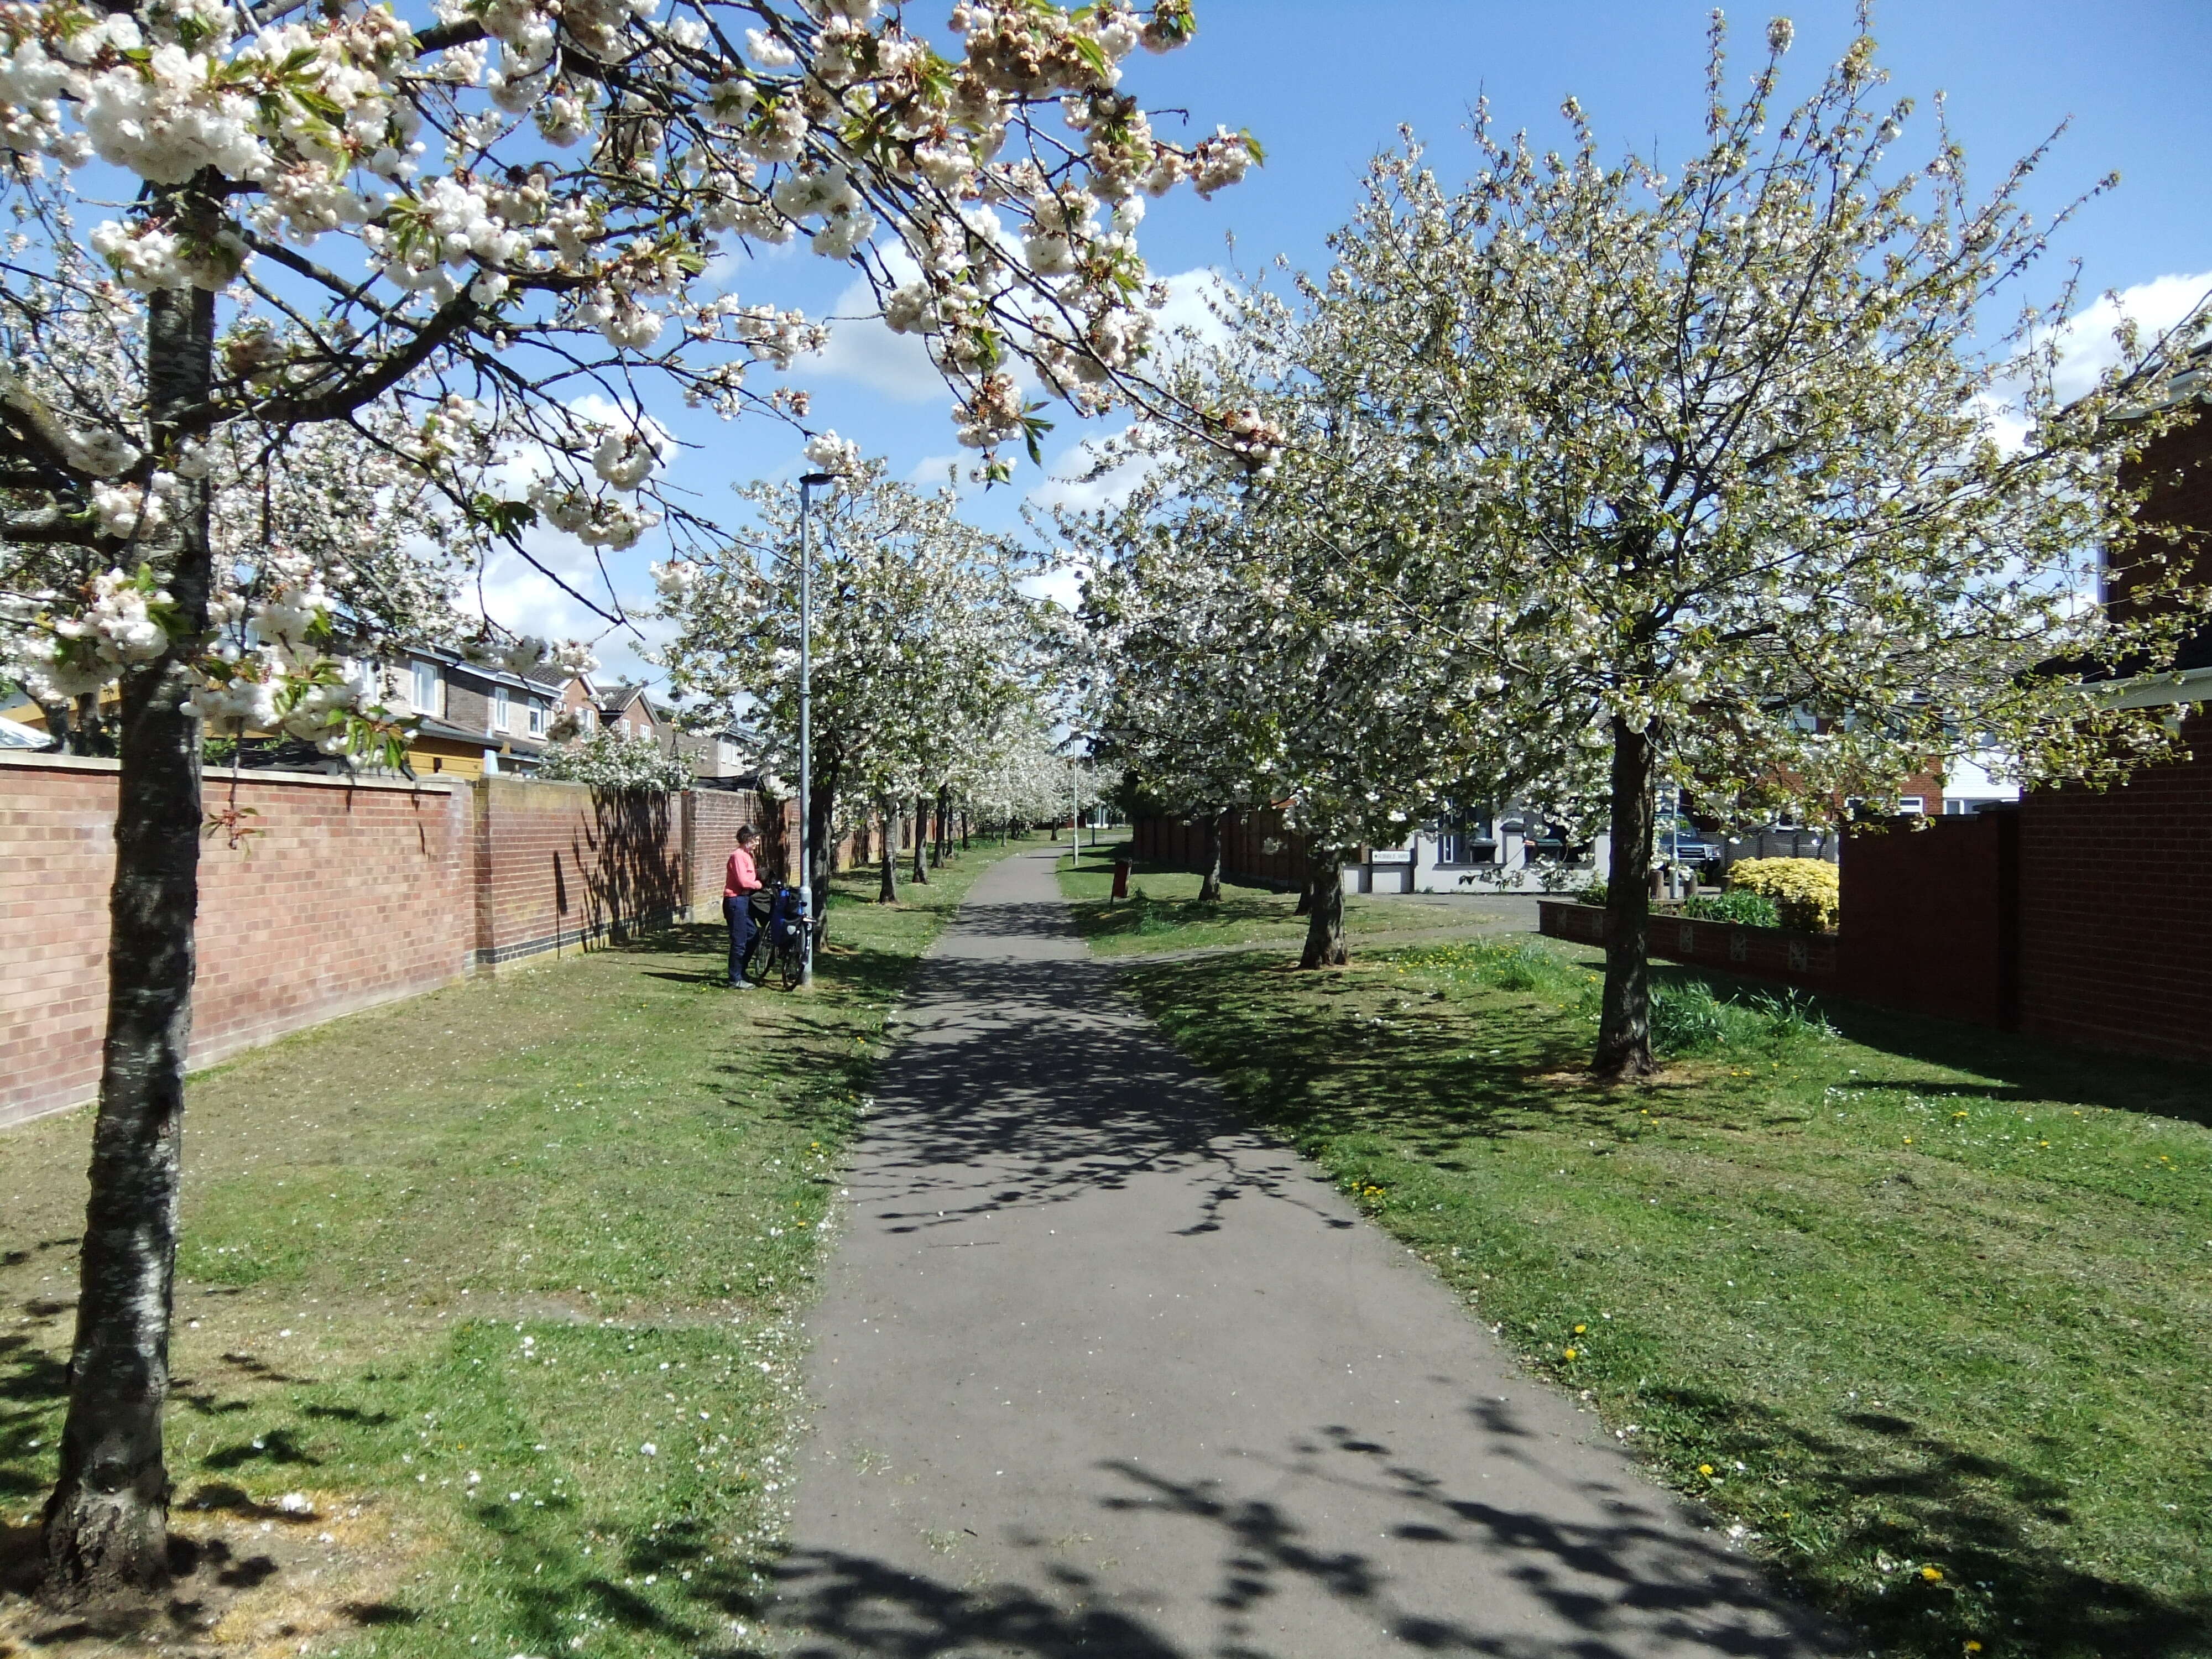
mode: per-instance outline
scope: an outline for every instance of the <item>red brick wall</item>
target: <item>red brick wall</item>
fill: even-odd
[[[1224,875],[1284,888],[1302,887],[1307,876],[1304,838],[1284,829],[1280,812],[1267,809],[1231,815],[1223,836]],[[1130,848],[1134,858],[1173,868],[1201,869],[1205,860],[1206,833],[1204,823],[1160,817],[1144,817],[1133,819]],[[1270,841],[1279,843],[1273,851],[1267,850]]]
[[[585,785],[494,778],[476,783],[476,962],[491,967],[521,957],[626,938],[635,929],[672,921],[689,908],[680,797],[647,792],[598,792]]]
[[[791,879],[797,846],[798,810],[795,799],[774,806],[752,792],[701,789],[686,795],[691,915],[699,921],[718,920],[726,866],[738,828],[749,824],[761,830],[762,840],[755,853],[763,879],[772,884]]]
[[[2125,787],[2103,793],[2079,788],[2034,791],[2021,808],[2020,836],[2019,1005],[2021,1029],[2106,1047],[2212,1059],[2212,717],[2199,711],[2184,726],[2195,758],[2139,773]]]
[[[1992,1025],[2008,1025],[2016,1017],[2013,957],[2019,814],[2002,811],[1927,820],[1917,830],[1902,822],[1883,832],[1847,835],[1840,848],[1840,930],[1844,944],[1844,994],[1886,1006]]]
[[[1835,935],[1815,935],[1654,913],[1648,921],[1647,952],[1653,957],[1745,975],[1777,980],[1825,994],[1838,989],[1842,976],[1838,940]],[[1538,904],[1540,933],[1595,945],[1604,945],[1611,933],[1607,911],[1569,899],[1543,899]]]
[[[220,834],[204,842],[191,1059],[200,1066],[319,1020],[448,983],[469,971],[473,936],[465,895],[471,805],[459,786],[362,784],[266,775],[241,781],[237,796],[256,832],[233,850]],[[106,1000],[106,949],[116,769],[104,763],[9,762],[0,775],[0,1124],[86,1099],[96,1087]]]
[[[2132,561],[2152,556],[2171,562],[2190,581],[2202,583],[2212,573],[2212,410],[2200,405],[2195,419],[2156,440],[2142,457],[2123,470],[2123,481],[2146,492],[2139,516],[2145,522],[2175,528],[2183,532],[2180,545],[2172,548],[2161,538],[2146,538],[2139,548],[2118,548],[2108,562],[2106,591],[2116,613],[2124,617],[2140,612],[2131,602],[2135,582]]]
[[[240,780],[238,801],[256,832],[234,850],[220,835],[203,842],[192,1060],[197,1066],[326,1018],[424,990],[525,956],[582,945],[672,919],[696,904],[702,918],[718,917],[722,858],[738,821],[763,822],[767,811],[750,793],[714,791],[676,796],[597,796],[586,787],[498,778],[410,786],[262,772]],[[96,1088],[106,998],[106,949],[116,773],[113,763],[35,757],[0,760],[0,1125],[84,1101]],[[219,776],[208,783],[211,803],[229,786]]]

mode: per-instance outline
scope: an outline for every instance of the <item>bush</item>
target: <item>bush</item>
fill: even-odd
[[[1780,994],[1759,993],[1742,1001],[1717,997],[1709,984],[1699,979],[1677,982],[1656,981],[1652,988],[1650,1024],[1654,1052],[1672,1057],[1703,1056],[1723,1049],[1778,1052],[1808,1042],[1828,1041],[1837,1035],[1816,1006],[1794,991]]]
[[[1482,945],[1468,948],[1471,977],[1496,988],[1511,992],[1560,991],[1574,981],[1574,970],[1552,951],[1530,942],[1508,945]]]
[[[1575,896],[1579,902],[1603,908],[1608,903],[1608,890],[1607,883],[1601,879],[1594,879],[1589,884]]]
[[[1838,908],[1838,866],[1821,860],[1795,858],[1741,860],[1730,867],[1728,878],[1730,888],[1762,895],[1771,901],[1782,927],[1805,932],[1832,932],[1837,925]]]
[[[630,738],[616,730],[603,730],[580,744],[553,747],[546,751],[535,776],[544,781],[580,782],[606,790],[678,791],[688,787],[693,776],[689,762],[663,750],[650,738]]]
[[[1717,896],[1702,896],[1690,899],[1682,907],[1681,914],[1686,917],[1752,927],[1777,927],[1782,925],[1774,902],[1763,892],[1741,887]]]
[[[1726,1043],[1730,1035],[1729,1014],[1735,1012],[1715,999],[1709,986],[1700,980],[1680,984],[1655,983],[1651,988],[1650,1012],[1650,1037],[1654,1052],[1674,1057],[1707,1054]]]

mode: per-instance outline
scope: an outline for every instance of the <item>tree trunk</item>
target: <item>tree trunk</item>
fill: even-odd
[[[1299,897],[1294,909],[1294,915],[1307,915],[1310,914],[1313,906],[1316,887],[1316,879],[1312,872],[1312,860],[1309,858],[1307,872],[1302,881]]]
[[[57,1485],[44,1510],[45,1595],[64,1603],[157,1589],[167,1581],[167,1483],[162,1437],[177,1231],[184,1085],[194,973],[198,864],[202,823],[198,729],[186,707],[197,638],[183,639],[122,680],[115,872],[111,890],[108,1004],[81,1266],[81,1285]],[[211,384],[215,309],[211,294],[194,290],[153,295],[148,318],[149,411],[157,454],[171,453],[190,420],[201,423]],[[176,562],[166,582],[192,636],[204,630],[210,570],[209,499],[205,481],[179,479]]]
[[[886,805],[881,811],[882,836],[878,903],[890,904],[897,902],[898,817],[896,805]]]
[[[1608,939],[1600,1030],[1592,1070],[1601,1079],[1625,1082],[1649,1075],[1655,1068],[1650,1038],[1650,983],[1648,944],[1655,809],[1654,784],[1656,746],[1653,732],[1615,716],[1611,783],[1610,867],[1607,877]]]
[[[1218,902],[1222,896],[1222,874],[1224,833],[1227,812],[1224,808],[1208,811],[1205,819],[1204,866],[1199,898],[1201,902]]]
[[[970,815],[965,808],[959,813],[959,834],[962,853],[970,850]]]
[[[824,936],[834,852],[831,839],[836,799],[837,768],[831,767],[824,776],[814,781],[808,805],[807,883],[817,943]]]
[[[1340,849],[1310,849],[1310,883],[1312,902],[1310,908],[1308,931],[1300,966],[1304,969],[1344,965],[1347,957],[1343,924],[1342,853]]]
[[[915,798],[912,842],[910,880],[918,884],[927,884],[929,880],[927,860],[927,824],[932,799],[927,794],[918,794]]]
[[[71,727],[70,753],[90,757],[99,756],[110,746],[101,741],[103,738],[99,692],[82,693],[76,698]]]

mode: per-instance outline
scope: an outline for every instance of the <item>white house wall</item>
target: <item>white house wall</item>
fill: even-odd
[[[1579,887],[1594,879],[1604,879],[1609,870],[1609,836],[1601,832],[1593,838],[1591,862],[1565,866],[1548,860],[1529,864],[1525,837],[1508,832],[1500,836],[1500,860],[1489,866],[1448,866],[1438,863],[1439,838],[1419,834],[1403,849],[1381,849],[1365,864],[1346,864],[1341,875],[1346,892],[1449,894],[1539,894]]]

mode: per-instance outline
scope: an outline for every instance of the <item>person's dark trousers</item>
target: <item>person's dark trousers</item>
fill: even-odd
[[[729,931],[728,972],[730,983],[733,986],[741,982],[744,965],[751,952],[758,930],[750,906],[745,898],[726,896],[723,900],[723,911]]]

